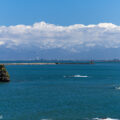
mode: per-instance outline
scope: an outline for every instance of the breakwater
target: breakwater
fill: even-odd
[[[95,64],[92,62],[85,62],[77,63],[71,62],[67,63],[66,61],[66,63],[62,62],[64,63],[60,62],[55,62],[53,63],[3,63],[1,64],[8,65],[52,65],[65,64]]]
[[[5,65],[54,65],[56,63],[2,63]]]

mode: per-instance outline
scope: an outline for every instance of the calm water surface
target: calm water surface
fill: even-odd
[[[113,118],[120,119],[120,63],[100,63],[92,65],[26,65],[6,66],[7,69],[11,77],[11,83],[0,83],[0,119],[7,120],[92,120],[95,118]]]

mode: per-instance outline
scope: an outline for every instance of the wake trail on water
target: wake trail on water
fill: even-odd
[[[63,77],[67,77],[80,78],[87,78],[89,76],[83,75],[73,75],[69,76],[65,76]]]

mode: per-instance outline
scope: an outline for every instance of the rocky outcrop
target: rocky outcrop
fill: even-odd
[[[0,82],[9,82],[10,80],[9,74],[8,73],[4,65],[5,64],[0,64]]]

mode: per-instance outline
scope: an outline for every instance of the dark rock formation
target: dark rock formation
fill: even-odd
[[[8,73],[4,65],[5,64],[0,64],[0,82],[9,82],[10,80],[9,74]]]

